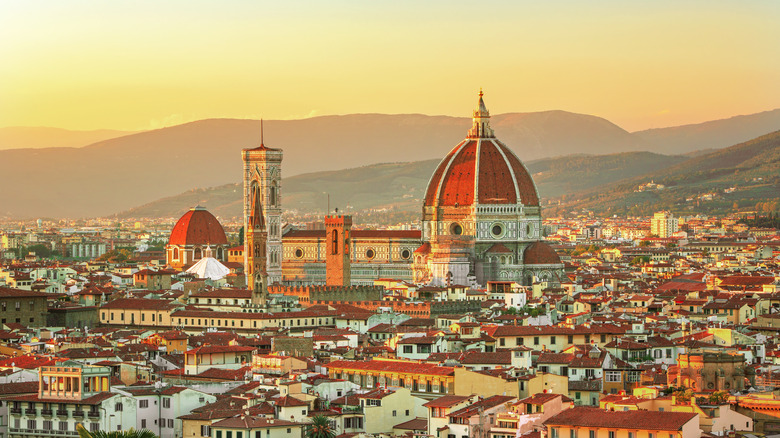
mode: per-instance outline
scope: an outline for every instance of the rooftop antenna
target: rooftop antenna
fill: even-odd
[[[261,146],[265,145],[264,144],[264,138],[263,127],[263,120],[261,117]]]

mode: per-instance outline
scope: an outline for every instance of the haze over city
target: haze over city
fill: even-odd
[[[492,113],[562,110],[604,117],[629,131],[694,123],[775,109],[780,101],[780,57],[776,56],[779,37],[780,4],[773,1],[685,1],[629,2],[620,1],[352,2],[139,1],[135,2],[45,1],[41,2],[4,2],[0,7],[0,59],[0,126],[54,127],[78,130],[111,129],[129,131],[147,130],[207,118],[297,119],[327,114],[384,113],[462,116],[480,87],[491,93]]]

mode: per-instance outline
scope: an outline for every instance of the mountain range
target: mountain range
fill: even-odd
[[[235,183],[241,176],[240,149],[260,144],[260,122],[255,120],[208,119],[181,125],[106,139],[82,147],[32,148],[0,150],[0,184],[5,188],[0,207],[0,217],[85,217],[106,216],[199,188],[214,187]],[[343,178],[343,187],[353,184],[371,186],[356,177],[341,175],[343,169],[358,169],[375,164],[433,160],[431,167],[464,137],[471,119],[444,116],[357,114],[340,116],[325,116],[299,120],[265,122],[265,145],[284,149],[283,173],[287,178],[284,189],[288,207],[305,209],[306,203],[322,203],[323,183]],[[680,154],[724,146],[712,138],[728,134],[746,140],[774,130],[780,125],[780,110],[699,125],[630,133],[603,118],[560,111],[500,114],[493,117],[492,124],[498,137],[509,146],[527,163],[545,158],[578,154],[612,155],[630,152],[663,150],[666,144],[674,144],[675,153]],[[431,170],[386,164],[390,180],[377,182],[382,189],[401,180],[398,191],[413,190],[415,180],[427,182]],[[339,201],[336,189],[332,192],[333,202],[355,206],[371,204],[374,195],[344,190],[345,201]],[[551,195],[571,190],[578,180],[572,174],[560,171],[561,179],[549,181]],[[307,188],[302,178],[299,192],[292,176],[331,171]],[[539,187],[547,186],[544,167],[539,167]],[[415,198],[414,192],[404,192],[406,203]],[[667,158],[649,155],[643,158],[666,162]],[[606,166],[599,158],[588,165]],[[648,163],[639,159],[639,171]],[[613,173],[620,174],[621,168],[613,168]],[[292,203],[300,195],[300,205]],[[369,175],[376,169],[364,168]],[[554,168],[562,163],[548,162]]]
[[[604,155],[574,155],[530,161],[525,164],[533,177],[545,205],[546,215],[552,215],[574,210],[586,209],[603,214],[648,214],[664,208],[685,214],[694,204],[697,211],[722,213],[737,203],[739,207],[753,207],[757,202],[778,201],[780,193],[780,131],[741,144],[691,157],[681,155],[673,156],[642,152],[632,152]],[[426,160],[414,162],[379,164],[337,171],[317,172],[285,178],[282,184],[282,198],[285,210],[304,214],[325,212],[329,193],[331,206],[358,212],[357,221],[371,209],[403,212],[414,218],[421,208],[423,195],[429,179],[439,160]],[[206,205],[213,214],[225,219],[241,217],[241,184],[235,183],[210,188],[191,190],[179,195],[166,198],[120,213],[119,218],[176,218],[195,205]],[[664,189],[637,191],[641,185],[652,181],[664,185]],[[706,194],[715,194],[714,199],[685,202],[687,198]],[[727,194],[723,191],[732,187],[734,191]]]

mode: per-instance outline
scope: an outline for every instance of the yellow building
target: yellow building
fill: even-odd
[[[329,377],[353,382],[364,388],[389,387],[404,387],[410,389],[413,394],[426,398],[438,397],[444,394],[454,394],[455,368],[431,364],[408,361],[374,359],[370,361],[358,361],[338,360],[328,364]]]

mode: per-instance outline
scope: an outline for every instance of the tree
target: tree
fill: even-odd
[[[239,242],[238,246],[243,246],[244,244],[244,227],[241,227],[239,231],[238,238]]]
[[[311,423],[307,425],[305,435],[308,438],[335,438],[335,432],[330,425],[329,419],[323,415],[317,415],[311,418]]]
[[[158,436],[148,429],[137,430],[132,428],[125,431],[99,431],[91,432],[86,430],[82,424],[78,424],[77,428],[77,432],[80,438],[159,438]]]
[[[709,397],[709,402],[715,405],[720,405],[724,404],[728,401],[729,397],[729,393],[726,391],[714,391]]]
[[[51,248],[43,244],[36,244],[31,246],[25,247],[21,256],[22,257],[26,256],[28,253],[33,252],[37,256],[41,258],[49,258],[52,253]]]

